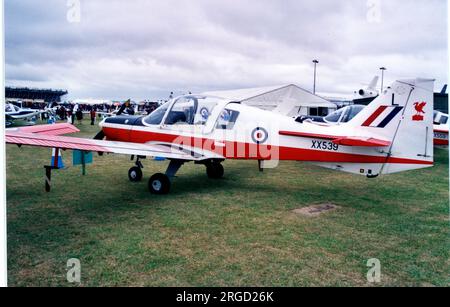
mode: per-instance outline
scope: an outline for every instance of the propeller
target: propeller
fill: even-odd
[[[95,140],[103,140],[105,138],[105,134],[104,134],[103,130],[100,130],[94,137]],[[99,156],[103,156],[104,153],[102,152],[98,152]]]
[[[123,103],[120,108],[116,115],[116,116],[120,116],[125,110],[127,108],[131,105],[131,99],[129,99]],[[102,140],[105,138],[105,134],[102,129],[101,131],[98,132],[94,137],[95,140]],[[98,153],[101,157],[103,154],[103,152],[98,152]]]
[[[131,99],[129,99],[123,103],[120,108],[116,115],[118,116],[122,114],[125,110],[127,108],[131,105]]]
[[[103,140],[105,137],[105,135],[102,129],[101,131],[100,131],[95,135],[94,139],[97,140]]]

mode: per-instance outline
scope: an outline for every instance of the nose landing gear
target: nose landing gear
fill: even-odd
[[[140,167],[136,166],[130,168],[128,172],[128,176],[130,181],[133,182],[138,182],[142,180],[143,174],[143,173]]]
[[[143,174],[142,170],[143,166],[140,160],[140,159],[144,157],[138,157],[136,159],[135,166],[129,169],[128,173],[128,177],[131,182],[138,182],[142,180],[143,176]],[[134,158],[134,156],[132,156],[132,161]]]

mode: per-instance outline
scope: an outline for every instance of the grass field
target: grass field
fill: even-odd
[[[94,156],[94,164],[87,167],[87,176],[82,177],[80,167],[71,167],[71,152],[64,152],[64,161],[68,169],[53,172],[53,189],[51,193],[44,193],[44,165],[49,163],[50,150],[7,145],[8,262],[9,286],[72,286],[66,280],[66,263],[69,258],[79,258],[81,262],[81,286],[367,286],[367,259],[378,258],[381,262],[381,286],[449,285],[449,207],[448,150],[436,150],[435,167],[372,179],[323,169],[303,163],[285,162],[279,168],[259,173],[256,162],[240,161],[225,161],[225,179],[217,181],[208,180],[203,166],[188,164],[181,169],[168,196],[151,196],[147,189],[147,178],[154,173],[164,171],[167,162],[144,161],[144,182],[132,184],[128,181],[127,172],[132,165],[127,156]],[[339,209],[313,218],[294,214],[293,209],[329,202],[339,205]],[[93,136],[99,129],[83,123],[80,136]]]

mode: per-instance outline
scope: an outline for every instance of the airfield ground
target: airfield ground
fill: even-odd
[[[64,152],[64,161],[68,169],[53,172],[53,191],[44,193],[44,165],[49,163],[50,150],[7,145],[8,262],[9,286],[70,286],[66,279],[66,263],[69,258],[79,258],[81,262],[81,286],[346,286],[370,286],[366,279],[368,258],[378,258],[381,262],[381,285],[407,286],[414,285],[436,285],[445,286],[449,284],[449,209],[448,150],[436,150],[435,167],[372,179],[323,169],[303,163],[285,162],[279,168],[259,173],[256,162],[240,161],[225,161],[225,179],[217,181],[208,180],[203,166],[188,164],[182,168],[172,187],[172,194],[165,196],[150,195],[147,189],[147,178],[154,173],[164,171],[167,162],[145,161],[144,182],[132,184],[128,181],[127,172],[132,165],[127,156],[94,156],[94,164],[87,167],[87,176],[81,176],[81,168],[71,166],[72,153]],[[292,210],[323,203],[331,203],[338,206],[337,210],[312,217],[298,215]],[[90,126],[86,120],[81,127],[80,136],[91,137],[98,131],[98,126]]]

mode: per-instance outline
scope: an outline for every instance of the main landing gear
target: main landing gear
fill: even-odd
[[[153,194],[162,195],[170,193],[171,183],[171,178],[173,178],[184,163],[189,162],[182,160],[170,160],[169,165],[165,173],[157,173],[151,176],[148,182],[148,187],[149,191]],[[206,167],[206,172],[208,177],[212,179],[219,179],[223,177],[224,173],[224,169],[221,163],[222,160],[210,160],[206,161],[197,162],[197,164],[204,164]],[[143,176],[142,170],[143,166],[139,159],[144,157],[142,157],[138,157],[135,163],[136,165],[131,168],[128,173],[129,180],[132,182],[138,182],[142,180]]]
[[[171,183],[170,179],[166,174],[158,173],[152,176],[149,180],[148,185],[149,190],[152,194],[163,195],[168,194],[170,191]]]
[[[148,185],[149,191],[153,194],[162,195],[169,194],[171,186],[171,182],[170,178],[174,178],[177,172],[185,162],[181,160],[171,160],[165,174],[160,173],[154,174],[149,180]]]
[[[212,161],[205,164],[207,176],[211,179],[219,179],[223,177],[224,175],[224,169],[221,163],[220,162]]]

